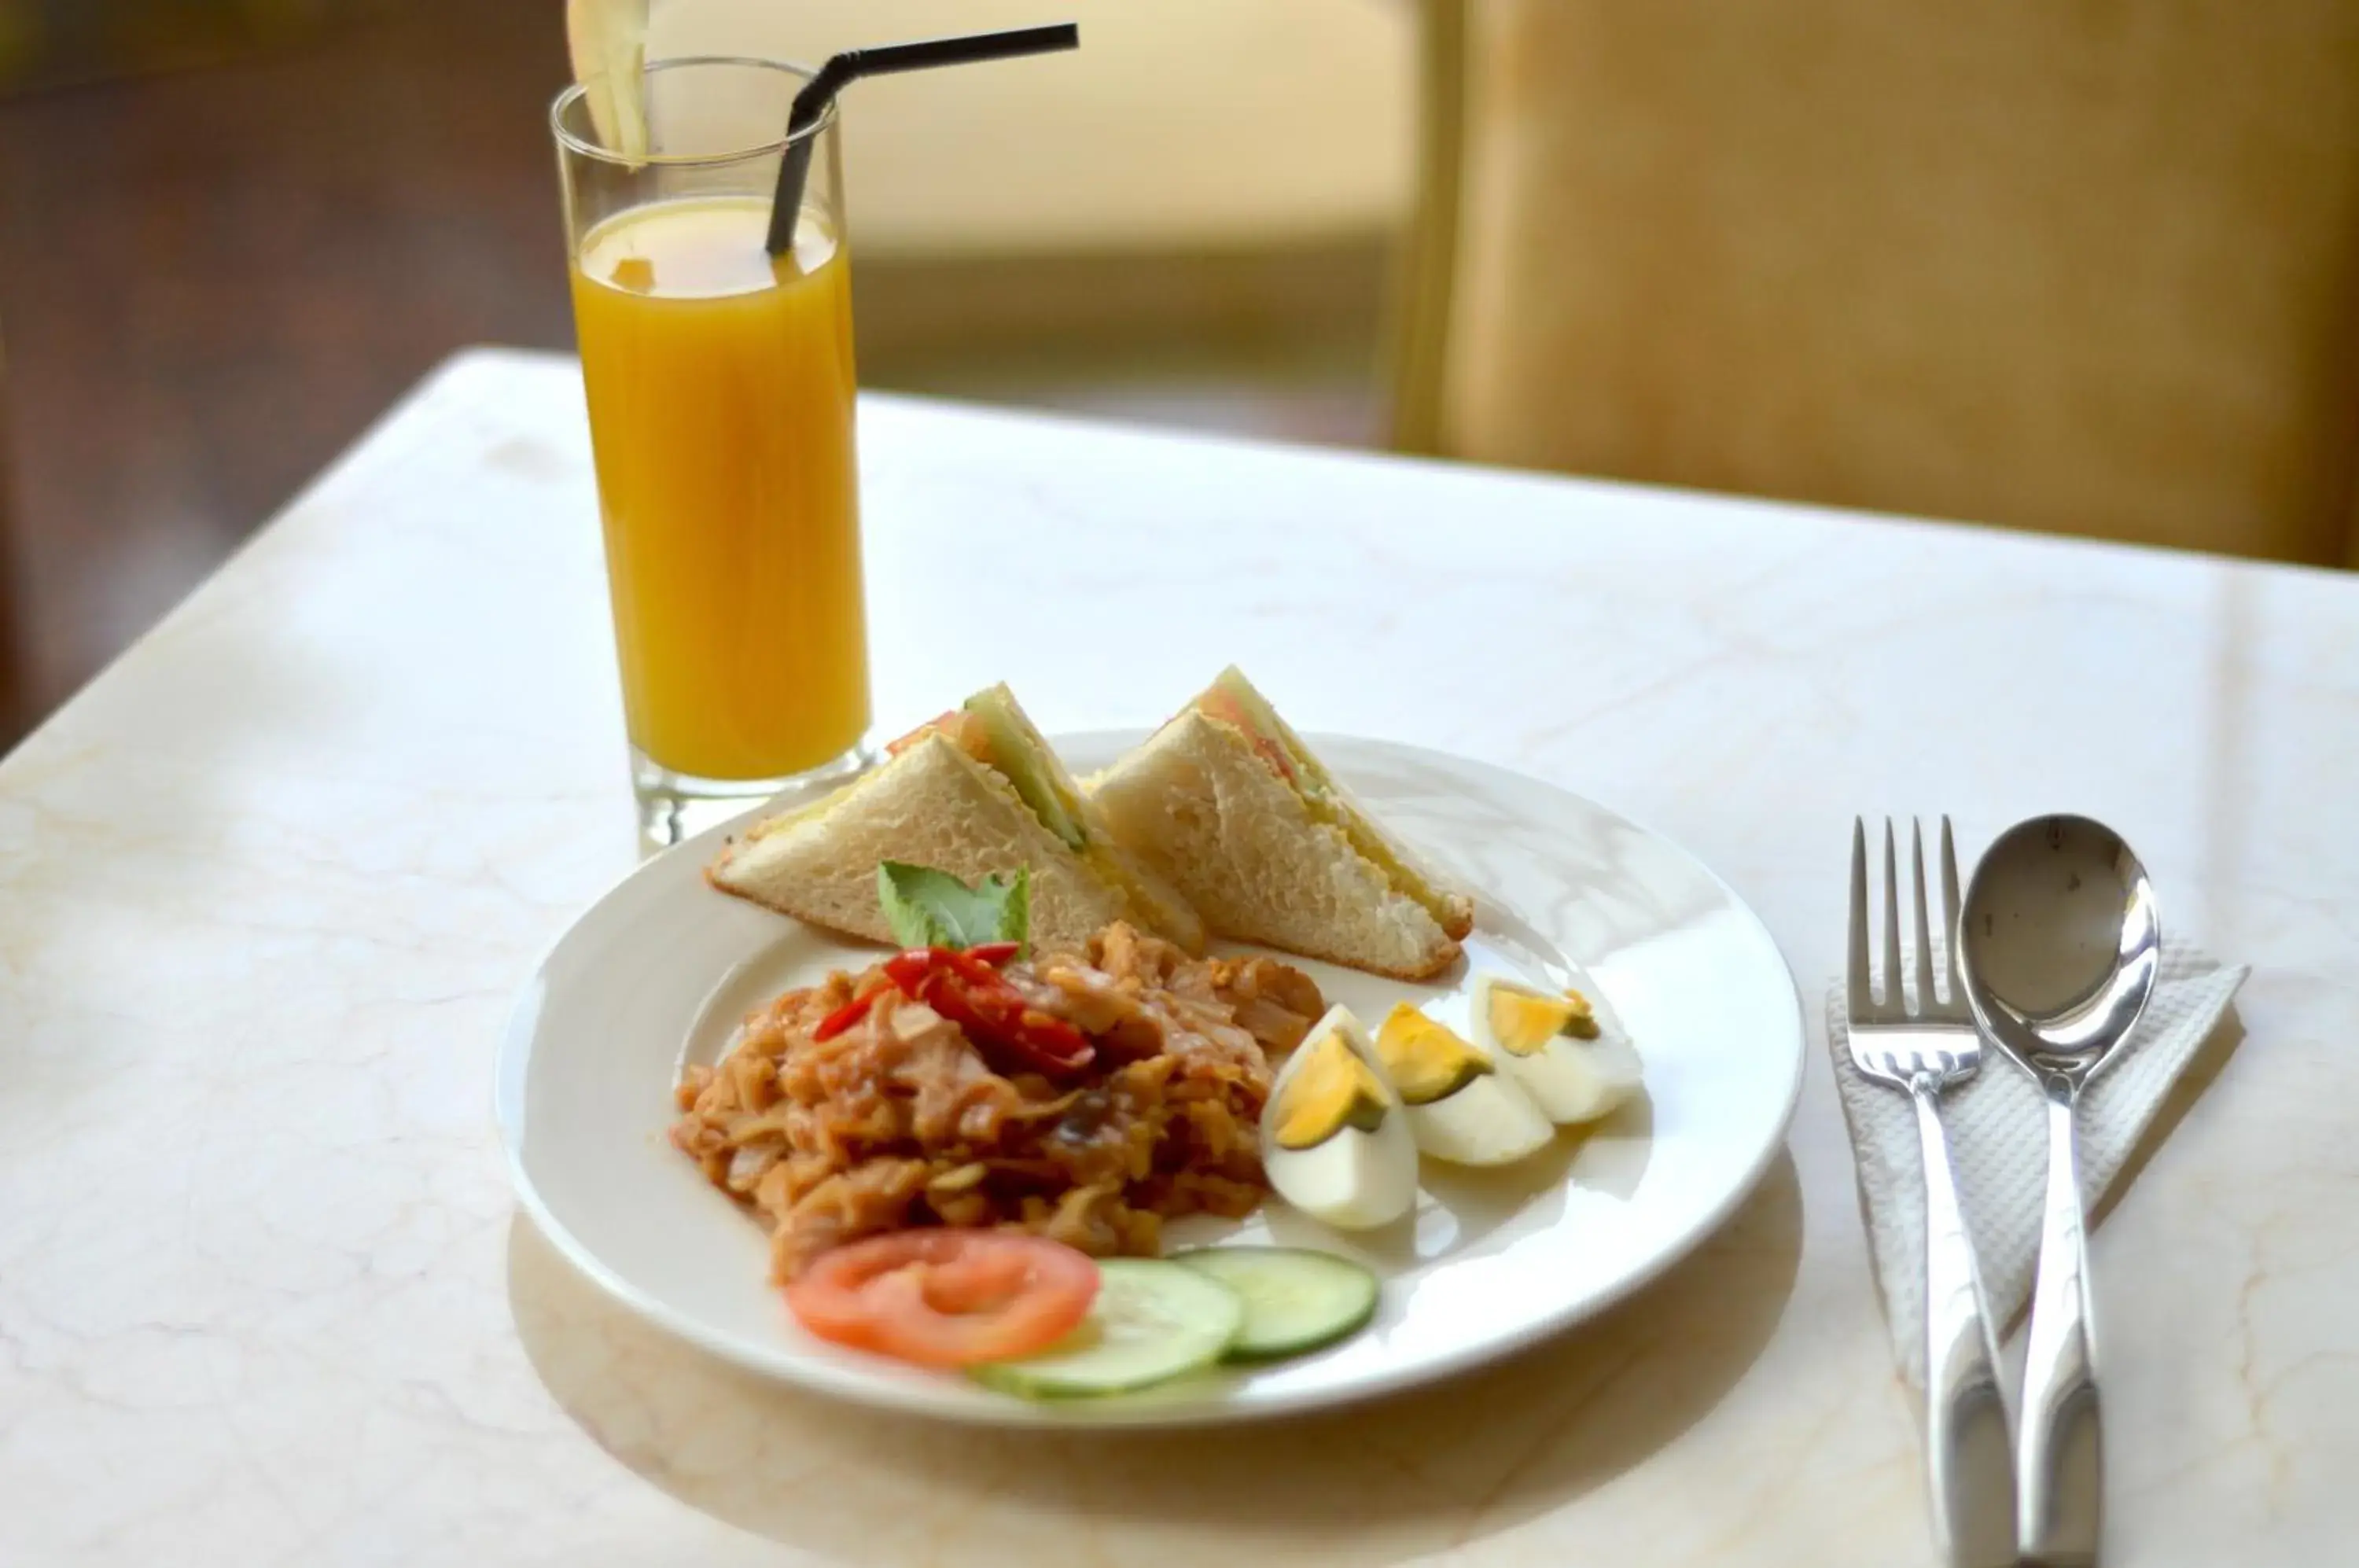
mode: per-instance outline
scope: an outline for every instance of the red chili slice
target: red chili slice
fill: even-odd
[[[1019,1016],[1019,1025],[1035,1046],[1071,1062],[1076,1069],[1086,1065],[1094,1058],[1094,1049],[1082,1031],[1071,1023],[1044,1011],[1027,1007]]]
[[[918,995],[927,976],[938,967],[938,956],[945,954],[946,950],[934,948],[907,950],[886,961],[882,967],[888,979],[905,993],[913,996]]]
[[[1086,1036],[1070,1023],[1034,1007],[992,966],[1015,957],[1018,943],[987,943],[964,952],[940,947],[908,950],[886,960],[882,968],[888,980],[904,993],[929,1005],[959,1028],[995,1067],[1006,1072],[1034,1072],[1055,1077],[1069,1076],[1089,1066],[1095,1053]],[[822,1040],[858,1021],[859,1013],[848,1007],[822,1022],[813,1038]]]
[[[841,1034],[859,1022],[871,1010],[878,994],[874,992],[857,997],[827,1016],[811,1032],[813,1041],[824,1041]]]
[[[923,999],[962,1029],[993,1066],[1004,1071],[1030,1071],[1052,1077],[1066,1077],[1089,1066],[1095,1053],[1085,1037],[1070,1024],[1026,1006],[1020,995],[1008,988],[978,994],[951,974],[937,974],[929,983]]]
[[[972,952],[945,952],[942,966],[960,976],[971,986],[981,990],[1007,988],[1007,984],[990,963]]]

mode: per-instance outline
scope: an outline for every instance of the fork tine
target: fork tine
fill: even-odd
[[[1930,886],[1927,878],[1921,821],[1911,818],[1914,968],[1919,1012],[1930,1011],[1935,1004],[1931,947],[1929,933],[1929,910]]]
[[[1901,993],[1901,868],[1892,835],[1892,818],[1885,818],[1885,986],[1882,996],[1889,1009],[1898,1009],[1906,999]]]
[[[1903,1002],[1896,844],[1891,818],[1886,818],[1884,837],[1883,1005],[1896,1009]]]
[[[1940,824],[1940,866],[1943,910],[1946,1001],[1955,1004],[1964,996],[1959,949],[1961,945],[1960,913],[1960,883],[1951,819],[1944,813]]]
[[[1850,1018],[1855,1021],[1873,1009],[1870,993],[1870,949],[1866,849],[1863,819],[1855,817],[1851,862],[1851,885],[1847,978],[1847,1006]]]

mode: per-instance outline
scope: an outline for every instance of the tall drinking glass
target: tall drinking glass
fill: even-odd
[[[860,767],[871,718],[858,520],[851,299],[835,111],[795,136],[814,142],[792,254],[773,260],[764,245],[792,99],[808,72],[756,60],[692,59],[650,63],[645,75],[650,152],[634,162],[601,140],[581,84],[558,96],[550,114],[559,153],[575,317],[592,441],[618,659],[642,832],[666,844],[782,788]]]

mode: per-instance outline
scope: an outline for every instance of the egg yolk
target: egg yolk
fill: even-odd
[[[1307,1054],[1283,1087],[1276,1109],[1275,1139],[1281,1149],[1297,1151],[1315,1148],[1348,1127],[1372,1134],[1380,1126],[1388,1103],[1384,1087],[1340,1032],[1331,1032],[1302,1048]]]
[[[1518,1056],[1533,1055],[1559,1035],[1585,1040],[1598,1039],[1599,1029],[1588,1000],[1577,992],[1568,991],[1558,998],[1505,985],[1495,985],[1489,1000],[1488,1019],[1494,1035],[1503,1048]]]
[[[1476,1078],[1495,1071],[1488,1060],[1453,1031],[1406,1003],[1399,1003],[1385,1019],[1376,1037],[1377,1054],[1406,1104],[1419,1106],[1448,1098]]]

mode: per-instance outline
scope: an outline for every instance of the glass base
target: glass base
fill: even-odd
[[[710,779],[667,769],[633,746],[631,751],[633,787],[636,803],[640,850],[643,856],[666,849],[786,794],[808,797],[833,787],[872,765],[878,756],[864,738],[837,757],[809,770],[777,778],[749,780]]]

